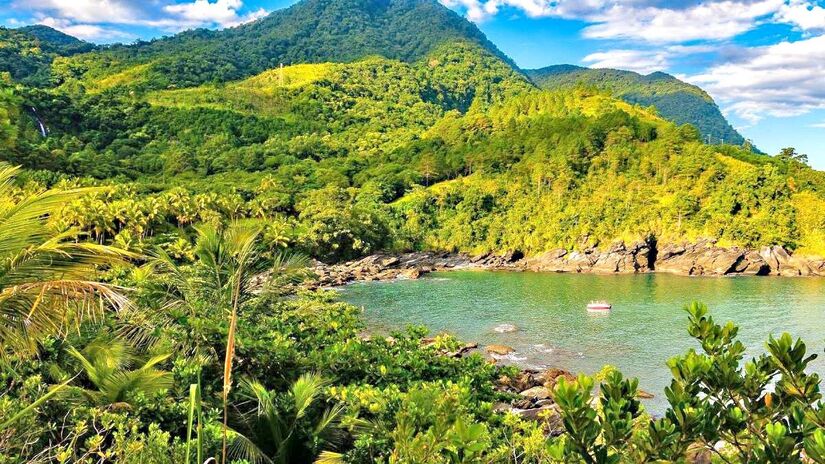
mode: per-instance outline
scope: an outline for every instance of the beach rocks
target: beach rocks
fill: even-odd
[[[332,265],[317,263],[314,268],[317,280],[309,286],[320,287],[339,286],[354,281],[417,279],[430,272],[457,269],[526,270],[548,272],[603,273],[601,274],[660,272],[694,276],[755,275],[798,276],[812,276],[825,275],[825,259],[797,256],[780,246],[764,247],[757,251],[738,247],[719,247],[714,240],[703,240],[693,243],[677,243],[657,244],[654,239],[627,244],[617,241],[604,250],[592,247],[581,250],[552,249],[536,256],[526,257],[520,251],[512,251],[501,255],[483,254],[472,257],[460,254],[429,252],[419,252],[396,255],[377,254],[354,261]]]
[[[678,245],[670,245],[663,247],[660,259],[655,262],[655,269],[659,271],[687,275],[725,275],[735,271],[737,266],[741,267],[747,250],[736,248],[727,248],[717,247],[711,242],[700,242],[696,244]]]
[[[516,398],[510,403],[497,403],[493,409],[500,412],[510,412],[526,420],[541,422],[546,434],[555,436],[563,432],[564,428],[558,408],[552,397],[552,387],[546,383],[547,379],[556,379],[562,376],[574,377],[571,373],[558,369],[549,369],[545,371],[530,369],[524,369],[515,378],[503,377],[498,380],[496,387],[499,391],[514,394]]]
[[[651,270],[651,258],[654,250],[652,244],[645,242],[637,242],[627,247],[624,242],[617,242],[610,246],[607,250],[601,251],[595,248],[589,248],[582,251],[575,250],[569,252],[563,249],[554,249],[535,257],[525,259],[520,264],[526,269],[534,271],[553,272],[583,272],[606,273],[627,273],[646,272]]]
[[[397,255],[376,254],[353,261],[330,265],[317,262],[313,270],[317,277],[313,286],[320,287],[340,286],[355,281],[381,281],[399,279],[417,279],[431,272],[453,269],[501,269],[518,270],[524,255],[517,250],[500,255],[488,254],[471,257],[466,255],[441,252],[416,252]]]
[[[619,242],[603,250],[592,248],[570,251],[562,249],[554,249],[531,258],[527,258],[518,263],[526,270],[549,272],[587,272],[607,274],[620,273],[641,273],[653,271],[694,276],[757,275],[806,276],[825,275],[825,259],[793,256],[781,246],[765,247],[759,251],[735,247],[721,247],[711,240],[680,244],[672,243],[659,246],[652,240],[648,242],[637,242],[629,246]]]
[[[542,385],[533,387],[519,393],[522,396],[535,401],[551,398],[551,393],[549,389]]]
[[[331,265],[317,262],[313,270],[317,276],[316,286],[322,287],[343,285],[349,282],[358,281],[405,279],[417,279],[430,272],[463,267],[473,267],[468,256],[446,253],[420,252],[397,255],[376,254],[354,261]]]
[[[541,378],[542,383],[548,388],[552,391],[560,378],[564,378],[566,382],[571,382],[577,380],[576,376],[570,372],[562,369],[556,368],[550,368],[542,373]]]
[[[484,347],[485,353],[503,356],[513,353],[515,351],[512,347],[505,345],[495,344],[491,344]]]

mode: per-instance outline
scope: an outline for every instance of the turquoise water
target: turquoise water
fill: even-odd
[[[671,379],[665,360],[699,345],[686,334],[687,318],[682,306],[694,300],[706,303],[717,321],[734,320],[740,327],[740,338],[752,355],[763,351],[767,335],[786,331],[805,340],[810,351],[822,354],[825,343],[825,279],[753,277],[717,278],[686,277],[661,274],[629,275],[604,275],[475,271],[454,271],[431,274],[419,280],[359,283],[340,289],[343,300],[362,307],[368,324],[375,330],[393,330],[412,324],[426,324],[434,333],[449,332],[464,340],[487,344],[505,344],[517,349],[510,361],[526,367],[556,367],[593,374],[606,364],[615,365],[627,375],[639,378],[641,388],[657,395],[648,405],[655,411],[661,411],[666,405],[662,392]],[[608,300],[614,305],[609,315],[593,315],[586,312],[585,307],[590,300]],[[493,329],[500,324],[514,324],[521,329],[514,333],[498,333]],[[813,370],[825,374],[825,355],[813,363]]]

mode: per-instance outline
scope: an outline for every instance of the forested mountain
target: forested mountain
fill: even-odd
[[[177,173],[190,170],[206,175],[239,169],[258,171],[307,158],[332,164],[331,158],[379,155],[414,141],[439,120],[453,112],[459,114],[535,90],[526,78],[478,45],[456,41],[437,48],[424,59],[413,64],[376,57],[350,63],[303,64],[270,70],[242,81],[206,85],[184,89],[154,91],[136,98],[130,87],[98,81],[98,92],[73,99],[63,88],[53,91],[20,88],[17,93],[26,108],[38,108],[39,117],[50,127],[49,140],[41,139],[34,118],[20,118],[17,127],[16,160],[28,167],[45,167],[75,174],[103,178],[115,175],[139,176]]]
[[[44,25],[32,25],[15,29],[18,31],[32,36],[38,40],[42,49],[52,52],[62,56],[68,56],[79,53],[87,52],[97,47],[89,42],[83,41],[74,37]]]
[[[733,338],[735,326],[718,327],[695,305],[691,328],[707,352],[671,360],[674,379],[666,394],[674,409],[652,420],[637,401],[637,384],[606,368],[595,410],[588,378],[552,369],[541,375],[489,362],[447,334],[429,338],[426,328],[414,327],[387,337],[361,323],[359,308],[338,302],[321,287],[332,266],[308,268],[311,258],[330,264],[374,254],[420,251],[536,257],[557,251],[583,257],[640,243],[678,246],[712,243],[720,247],[769,247],[784,263],[803,255],[825,256],[825,173],[811,169],[792,148],[773,158],[734,144],[707,144],[697,128],[649,104],[662,101],[723,120],[707,94],[664,75],[607,74],[584,85],[565,67],[554,73],[567,81],[554,90],[540,90],[469,23],[433,0],[306,0],[265,19],[224,31],[192,31],[157,41],[98,49],[42,27],[0,31],[0,241],[0,380],[0,462],[222,463],[529,463],[612,462],[686,462],[717,454],[726,462],[800,462],[801,452],[825,464],[825,437],[816,376],[804,377],[808,360],[803,343],[770,339],[770,354],[738,369],[745,350]],[[733,442],[759,448],[734,461],[719,446],[721,428]],[[350,267],[358,272],[402,260],[374,257]],[[732,396],[746,403],[759,420],[747,425]]]
[[[825,251],[825,241],[818,233],[825,178],[795,160],[775,160],[729,144],[713,148],[693,127],[670,123],[664,107],[652,113],[641,96],[672,102],[687,99],[719,112],[706,92],[663,74],[644,76],[618,71],[591,71],[567,66],[529,73],[535,82],[558,90],[541,91],[489,44],[475,27],[437,3],[428,1],[307,0],[259,21],[224,31],[195,31],[135,46],[120,46],[57,59],[50,67],[57,87],[8,86],[0,99],[9,123],[3,133],[4,159],[40,172],[51,184],[66,175],[119,185],[106,202],[78,206],[69,222],[103,241],[127,233],[142,240],[168,240],[148,231],[166,230],[166,225],[226,217],[264,217],[300,223],[283,239],[319,258],[337,261],[381,248],[430,249],[476,252],[519,250],[535,255],[551,247],[591,247],[655,236],[667,242],[711,237],[744,246],[778,244],[811,252]],[[188,192],[159,217],[155,206],[171,191]],[[53,46],[77,45],[56,35]],[[109,210],[112,199],[129,211]],[[45,40],[55,35],[34,29]]]
[[[542,89],[569,89],[579,86],[588,86],[608,92],[630,103],[645,106],[654,106],[661,116],[678,124],[689,123],[698,128],[704,138],[712,143],[722,143],[741,145],[745,142],[744,138],[728,123],[711,97],[700,88],[682,81],[668,74],[660,72],[644,75],[629,71],[610,69],[592,69],[569,65],[556,65],[524,72]]]
[[[59,56],[68,56],[93,50],[96,46],[62,33],[46,26],[37,25],[14,29],[0,28],[0,73],[6,72],[10,74],[11,78],[30,85],[45,86],[50,84],[50,67],[53,60]]]
[[[220,82],[244,78],[284,64],[332,62],[349,62],[373,55],[409,62],[418,60],[446,42],[460,40],[476,43],[501,59],[510,62],[474,25],[434,0],[306,0],[254,22],[221,31],[199,30],[190,31],[171,37],[125,46],[115,46],[70,62],[71,73],[83,75],[88,80],[111,79],[115,76],[142,77],[141,81],[149,88],[187,87],[208,82]]]

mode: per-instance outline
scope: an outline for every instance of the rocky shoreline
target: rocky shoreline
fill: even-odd
[[[554,398],[554,388],[562,377],[568,382],[574,381],[578,378],[570,371],[553,367],[538,369],[520,367],[516,364],[510,364],[518,369],[513,376],[503,375],[494,381],[495,390],[504,394],[500,401],[492,405],[495,411],[512,413],[524,419],[539,422],[547,435],[558,436],[565,431],[559,407]],[[515,351],[507,345],[488,345],[481,347],[476,343],[467,343],[452,351],[442,350],[440,354],[448,357],[459,358],[475,354],[483,356],[491,363],[499,363],[503,356]],[[655,396],[639,389],[637,393],[639,399],[649,399]],[[421,347],[431,347],[434,343],[436,338],[424,338]],[[391,337],[387,337],[387,341],[391,343],[396,341]]]
[[[777,276],[825,276],[825,259],[797,256],[780,246],[764,247],[758,250],[735,247],[719,247],[711,240],[696,243],[658,245],[654,242],[639,242],[629,245],[617,243],[605,250],[592,248],[581,251],[575,250],[556,249],[529,258],[517,251],[501,255],[488,254],[473,256],[461,254],[430,252],[415,252],[396,255],[376,254],[354,261],[333,265],[317,264],[313,270],[318,275],[317,285],[323,287],[344,285],[350,282],[401,279],[416,279],[429,272],[459,269],[466,269],[613,274],[625,274],[659,272],[690,276],[728,276],[732,275]]]

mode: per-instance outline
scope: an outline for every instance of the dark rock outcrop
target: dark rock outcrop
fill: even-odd
[[[758,252],[738,247],[719,247],[712,241],[702,241],[692,244],[668,244],[658,247],[653,242],[638,242],[628,247],[623,243],[616,243],[604,251],[592,248],[582,251],[570,251],[562,249],[554,249],[534,257],[525,259],[518,263],[525,269],[535,271],[556,272],[643,273],[652,271],[694,276],[755,275],[810,276],[825,275],[825,260],[795,256],[780,246],[766,247]]]
[[[712,239],[691,243],[673,243],[658,245],[654,239],[627,244],[618,242],[603,250],[592,247],[580,250],[553,249],[533,257],[525,257],[518,250],[501,255],[485,254],[472,257],[462,254],[420,252],[397,255],[377,254],[354,261],[332,265],[318,263],[314,270],[318,277],[314,285],[321,287],[343,285],[352,281],[406,279],[417,279],[430,272],[454,269],[483,269],[521,271],[593,273],[607,274],[660,272],[694,276],[755,275],[798,276],[825,276],[825,259],[796,256],[780,246],[764,247],[758,251],[737,247],[720,247]]]

